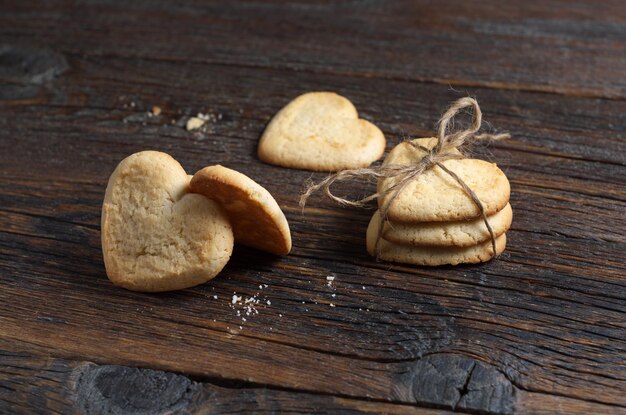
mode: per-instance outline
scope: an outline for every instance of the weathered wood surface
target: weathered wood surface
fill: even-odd
[[[231,3],[194,0],[183,2],[162,1],[122,2],[111,0],[77,2],[52,0],[33,8],[31,1],[11,2],[0,17],[1,35],[10,40],[52,44],[71,53],[171,61],[183,66],[190,62],[214,63],[233,66],[285,68],[308,72],[339,73],[355,77],[371,77],[434,82],[446,85],[479,86],[619,98],[626,96],[623,68],[626,56],[624,3],[620,0],[606,0],[601,2],[552,0],[527,2],[468,1],[454,0],[445,2],[356,0],[322,1],[300,0],[286,4],[282,1]]]
[[[223,383],[218,385],[207,382],[198,382],[182,375],[159,371],[108,365],[101,366],[86,362],[77,362],[12,353],[1,353],[0,358],[0,397],[7,412],[14,414],[48,413],[69,414],[102,414],[123,415],[130,414],[181,413],[223,414],[230,413],[331,413],[364,414],[380,413],[411,414],[416,411],[412,406],[358,400],[333,396],[276,390],[242,383]],[[426,415],[445,415],[450,411],[420,408],[420,412]]]
[[[626,413],[625,142],[626,11],[616,2],[538,2],[521,7],[491,2],[410,3],[346,2],[333,4],[273,3],[206,4],[122,3],[102,1],[89,4],[8,2],[0,5],[0,127],[0,351],[0,412],[87,411],[77,403],[76,372],[113,365],[122,385],[133,385],[131,366],[173,372],[165,377],[193,383],[204,395],[184,410],[213,413],[258,411],[409,412],[416,407],[486,413]],[[302,215],[296,203],[304,181],[320,175],[262,164],[256,157],[256,143],[266,123],[279,108],[302,91],[334,90],[350,98],[364,117],[380,125],[392,146],[407,135],[431,135],[436,119],[451,100],[469,93],[479,99],[487,121],[514,138],[477,151],[479,156],[497,160],[511,180],[514,221],[504,257],[481,266],[422,268],[375,262],[364,250],[364,235],[371,211],[344,210],[316,197]],[[274,194],[290,221],[295,247],[290,257],[276,258],[239,246],[223,273],[209,284],[174,293],[150,296],[114,288],[105,277],[99,238],[100,208],[108,175],[124,156],[146,148],[172,153],[190,173],[206,165],[220,163],[254,177]],[[261,298],[257,313],[242,320],[230,303],[233,293]],[[201,133],[190,133],[182,128],[186,116],[199,112],[216,116]],[[146,115],[154,104],[164,109],[158,118]]]

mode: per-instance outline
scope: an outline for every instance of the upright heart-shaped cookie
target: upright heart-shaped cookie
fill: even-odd
[[[119,164],[109,179],[102,210],[101,232],[104,261],[108,277],[115,284],[131,290],[151,292],[182,289],[208,281],[220,272],[231,256],[234,240],[231,226],[226,216],[218,205],[204,196],[189,193],[189,177],[179,163],[167,154],[154,151],[144,151],[129,156]]]
[[[408,183],[391,204],[387,213],[388,220],[392,222],[427,222],[468,220],[480,216],[480,211],[471,198],[465,192],[458,182],[436,165]],[[486,215],[492,215],[501,210],[508,204],[510,193],[510,185],[506,177],[496,164],[476,159],[453,159],[442,162],[444,166],[458,175],[478,197],[484,207]],[[384,165],[402,165],[415,164],[425,156],[426,152],[407,143],[401,143],[390,152],[384,161]],[[384,192],[397,182],[398,178],[385,178],[378,181],[378,192]],[[413,140],[414,143],[429,149],[435,146],[436,138],[422,138]],[[393,196],[393,191],[379,198],[379,208],[383,208]]]
[[[358,118],[357,110],[348,99],[331,92],[311,92],[299,96],[278,112],[268,125],[260,141],[258,151],[259,158],[265,162],[286,167],[318,171],[331,171],[369,166],[374,161],[381,157],[385,148],[385,138],[380,129],[370,122]]]

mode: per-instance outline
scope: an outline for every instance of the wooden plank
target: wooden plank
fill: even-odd
[[[527,90],[624,99],[626,92],[623,73],[626,67],[626,12],[621,0],[597,2],[556,0],[501,3],[496,0],[467,2],[460,0],[446,2],[414,1],[378,2],[241,2],[169,1],[142,2],[93,1],[77,3],[67,0],[34,4],[24,1],[5,2],[0,17],[0,37],[8,42],[28,45],[38,38],[66,53],[85,55],[137,57],[178,62],[184,75],[188,62],[206,62],[253,67],[287,68],[318,73],[339,73],[368,78],[374,77],[431,82],[462,87],[486,86],[500,89]]]
[[[257,385],[244,382],[226,382],[222,380],[194,379],[176,373],[114,365],[99,365],[89,362],[83,362],[0,350],[0,410],[14,414],[47,413],[77,414],[130,413],[142,414],[173,413],[229,414],[236,413],[313,413],[364,414],[368,413],[411,414],[418,410],[415,406],[355,399],[333,395],[315,394],[269,388],[265,385]],[[617,409],[609,406],[554,396],[518,391],[518,414],[550,414],[556,408],[569,414],[619,414]],[[448,410],[419,406],[419,413],[429,415],[450,414]],[[462,400],[475,395],[471,382],[467,383]],[[454,413],[473,413],[473,411],[465,412],[456,407]],[[448,394],[456,389],[447,387]]]
[[[251,385],[216,385],[209,382],[200,382],[175,373],[110,365],[96,365],[92,363],[33,356],[0,351],[0,411],[15,414],[48,413],[92,415],[90,414],[129,414],[199,413],[205,414],[298,413],[369,414],[373,413],[406,414],[415,413],[415,408],[410,406],[350,399],[327,395],[319,395],[277,390]],[[420,408],[420,413],[428,415],[443,415],[451,412],[443,410]]]
[[[127,365],[166,370],[213,383],[243,382],[254,394],[220,390],[233,411],[264,410],[249,402],[269,387],[267,403],[295,411],[316,403],[330,411],[413,411],[412,405],[486,413],[621,413],[626,408],[626,345],[624,260],[626,197],[624,189],[626,102],[623,97],[623,11],[607,1],[590,16],[588,3],[570,2],[554,26],[558,2],[539,2],[525,8],[488,2],[445,6],[396,4],[385,10],[373,3],[358,6],[363,12],[346,16],[336,10],[353,11],[355,4],[335,5],[259,4],[219,5],[186,4],[179,7],[164,2],[122,6],[110,1],[77,6],[60,0],[33,10],[26,2],[4,6],[0,18],[0,41],[17,45],[0,51],[0,288],[0,350],[26,353],[21,379],[31,378],[35,366],[47,375],[58,364],[69,374],[87,362],[122,365],[115,373],[128,374]],[[363,116],[382,126],[391,146],[407,135],[428,136],[446,103],[467,93],[478,97],[488,122],[513,134],[513,139],[477,150],[478,156],[496,159],[511,179],[515,217],[507,253],[498,261],[475,267],[418,268],[374,262],[364,251],[364,231],[372,212],[341,209],[316,197],[302,215],[296,204],[305,179],[325,176],[260,164],[255,155],[257,140],[269,118],[295,94],[316,89],[336,90],[352,99]],[[223,163],[255,178],[273,193],[287,214],[294,237],[293,255],[277,259],[240,246],[223,274],[209,284],[171,294],[143,295],[114,288],[105,278],[99,239],[100,207],[108,175],[123,156],[148,148],[170,152],[191,172],[211,163]],[[200,111],[216,116],[200,134],[184,131],[184,119]],[[499,47],[474,49],[456,41],[467,36],[462,24],[483,28],[483,34],[470,41],[493,42]],[[229,302],[233,293],[263,300],[251,316]],[[538,65],[521,65],[531,50],[511,51],[523,40],[550,69],[537,78]],[[382,61],[352,46],[357,33],[386,56]],[[435,44],[449,51],[430,65],[421,65],[427,47],[432,58]],[[37,405],[56,405],[57,391],[47,404],[35,388],[23,392]],[[460,92],[444,88],[436,82],[487,86]],[[0,371],[10,388],[18,388],[9,373],[12,364],[4,358]],[[279,48],[285,27],[298,51]],[[529,93],[514,89],[543,90],[595,98]],[[572,70],[557,74],[550,56],[557,49],[558,63]],[[146,113],[154,104],[164,108],[161,117],[151,117]],[[431,13],[408,22],[415,6]],[[493,70],[493,63],[507,62],[513,72]],[[67,377],[53,381],[51,388],[67,389]],[[379,18],[388,25],[362,26]],[[514,83],[505,83],[498,77],[513,75]],[[366,190],[344,188],[355,196]]]
[[[202,377],[248,381],[277,388],[451,408],[458,399],[444,390],[427,396],[417,380],[430,377],[431,358],[444,357],[436,366],[463,390],[469,367],[479,367],[493,390],[508,391],[496,405],[482,398],[467,403],[469,410],[497,413],[551,411],[558,405],[601,413],[623,410],[626,391],[623,257],[624,235],[620,228],[626,202],[619,175],[626,163],[623,150],[624,102],[525,93],[476,89],[487,120],[515,137],[488,150],[507,171],[513,186],[512,202],[516,215],[506,256],[496,262],[476,267],[425,269],[377,263],[363,251],[363,234],[371,212],[341,209],[315,198],[303,216],[297,206],[299,192],[310,173],[264,165],[255,158],[256,142],[266,122],[291,96],[323,84],[350,97],[365,116],[379,123],[393,144],[405,133],[428,135],[443,106],[458,94],[432,84],[198,64],[190,64],[188,75],[180,76],[177,64],[158,61],[68,57],[70,70],[26,102],[17,99],[3,104],[0,134],[2,179],[0,187],[1,338],[8,343],[66,358],[161,369]],[[223,274],[209,284],[176,293],[148,296],[114,288],[104,277],[99,240],[99,210],[108,174],[123,156],[147,148],[169,151],[191,172],[211,163],[224,163],[256,178],[275,195],[290,220],[294,238],[294,254],[278,260],[239,246]],[[206,132],[197,135],[170,123],[197,112],[222,113],[221,120],[210,123]],[[229,302],[232,294],[260,297],[266,304],[244,322]],[[164,115],[156,119],[145,114],[153,104],[164,107]],[[562,109],[575,106],[575,116]],[[326,275],[336,277],[329,287]]]

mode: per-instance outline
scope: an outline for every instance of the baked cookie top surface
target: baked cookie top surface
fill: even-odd
[[[228,216],[233,227],[235,241],[261,250],[280,255],[285,255],[290,252],[292,244],[289,226],[284,214],[275,200],[267,190],[244,174],[220,165],[204,167],[194,175],[190,185],[192,191],[203,195],[214,200],[223,207]]]
[[[399,194],[388,210],[388,219],[393,222],[457,221],[475,218],[480,215],[480,211],[471,198],[463,189],[456,180],[436,165],[411,181]],[[481,201],[487,215],[491,215],[503,209],[509,201],[510,191],[509,181],[496,164],[476,159],[451,159],[441,163],[446,167],[458,175],[473,191]],[[416,163],[425,156],[426,152],[407,143],[401,143],[390,152],[384,161],[384,165],[406,165]],[[400,179],[398,178],[386,178],[378,180],[378,192],[384,192]],[[436,138],[419,138],[411,141],[429,149],[436,144]],[[383,207],[392,196],[392,192],[379,198],[379,208]]]
[[[311,92],[298,96],[278,112],[269,123],[260,140],[258,150],[259,158],[268,163],[293,168],[318,171],[333,171],[353,168],[366,167],[383,155],[385,147],[385,137],[380,129],[368,121],[358,118],[357,110],[349,100],[335,93],[329,92]]]
[[[180,289],[206,282],[220,272],[231,256],[233,247],[232,229],[226,215],[216,203],[201,195],[189,193],[189,177],[179,163],[167,154],[154,151],[143,151],[129,156],[119,164],[109,179],[102,210],[101,231],[104,261],[108,277],[115,284],[135,291],[166,291]]]

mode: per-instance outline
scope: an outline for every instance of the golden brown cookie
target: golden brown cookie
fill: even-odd
[[[108,277],[115,284],[131,290],[151,292],[182,289],[206,282],[216,276],[229,260],[233,247],[233,232],[227,217],[217,203],[201,195],[189,193],[189,178],[179,163],[167,154],[154,151],[143,151],[129,156],[118,165],[109,180],[102,209],[101,234],[104,261]]]
[[[403,223],[394,223],[386,222],[383,233],[383,238],[393,243],[402,245],[466,247],[490,240],[490,235],[482,218],[478,218],[466,221],[443,222]],[[512,221],[512,210],[509,203],[501,210],[487,218],[496,237],[508,231]],[[372,220],[380,222],[380,212],[376,211]]]
[[[366,167],[383,155],[385,147],[385,138],[380,129],[368,121],[358,118],[357,110],[349,100],[333,92],[311,92],[298,96],[277,113],[268,125],[259,142],[258,153],[260,159],[268,163],[291,168],[319,171],[330,171]]]
[[[395,244],[384,239],[379,240],[379,258],[386,261],[427,266],[436,266],[449,264],[456,265],[463,263],[474,263],[485,262],[489,260],[493,257],[493,252],[491,240],[467,247],[440,247],[403,245]],[[375,246],[380,221],[371,219],[367,232],[366,242],[368,254],[375,256]],[[503,252],[506,246],[506,234],[503,234],[496,238],[496,249],[498,255]]]
[[[289,254],[292,245],[289,226],[284,214],[273,197],[267,190],[245,175],[222,166],[217,165],[203,168],[194,175],[191,181],[191,191],[204,195],[214,200],[222,206],[228,215],[233,228],[235,241],[268,252],[281,255]]]
[[[436,166],[426,171],[406,186],[391,205],[388,212],[388,219],[392,222],[405,222],[409,223],[442,221],[446,222],[473,219],[480,215],[478,208],[455,179]],[[509,201],[510,187],[508,180],[496,164],[476,159],[452,160],[443,161],[443,165],[458,175],[475,193],[483,204],[486,215],[492,215],[504,208]],[[426,152],[415,148],[407,143],[401,143],[390,152],[384,161],[384,165],[405,165],[415,163],[423,158]],[[398,178],[386,178],[378,181],[378,191],[383,192],[397,182]],[[427,148],[431,148],[437,143],[435,138],[421,138],[412,141]],[[391,192],[379,199],[379,208],[383,207],[392,196]]]

